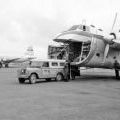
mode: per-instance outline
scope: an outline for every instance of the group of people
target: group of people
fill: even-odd
[[[72,65],[71,64],[71,63],[73,60],[74,55],[72,54],[71,54],[70,50],[71,52],[70,48],[70,44],[68,48],[67,46],[66,55],[65,53],[66,62],[64,68],[64,79],[65,81],[69,81],[69,79],[75,79],[75,76],[80,76],[80,72],[78,66]]]
[[[80,76],[80,71],[78,67],[79,66],[75,66],[71,65],[69,61],[66,61],[66,63],[64,67],[64,79],[66,82],[70,80],[70,79],[74,80],[75,78],[75,76]]]

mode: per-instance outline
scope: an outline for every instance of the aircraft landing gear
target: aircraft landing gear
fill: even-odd
[[[115,73],[116,79],[119,79],[119,70],[116,70],[115,68]]]

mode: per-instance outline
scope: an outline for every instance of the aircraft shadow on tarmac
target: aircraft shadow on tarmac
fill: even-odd
[[[80,77],[75,79],[77,81],[113,81],[118,80],[119,82],[120,79],[116,79],[115,76],[111,76],[101,75],[81,75]]]

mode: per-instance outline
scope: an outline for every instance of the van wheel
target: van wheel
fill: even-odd
[[[63,75],[60,73],[58,73],[56,77],[56,81],[62,81],[63,79]]]
[[[18,78],[18,80],[20,84],[25,82],[25,79],[23,78]]]
[[[29,83],[31,84],[35,84],[37,80],[37,75],[35,74],[31,74],[29,78]]]

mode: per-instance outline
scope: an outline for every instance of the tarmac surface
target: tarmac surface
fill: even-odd
[[[69,82],[55,82],[57,81],[48,82],[42,81],[44,82],[39,82],[33,85],[31,85],[27,83],[23,84],[19,84],[17,79],[16,68],[4,68],[0,69],[0,120],[120,120],[120,80],[116,80],[114,76],[114,71],[110,70],[94,69],[89,70],[85,70],[81,72],[81,77],[74,80],[70,80]]]

